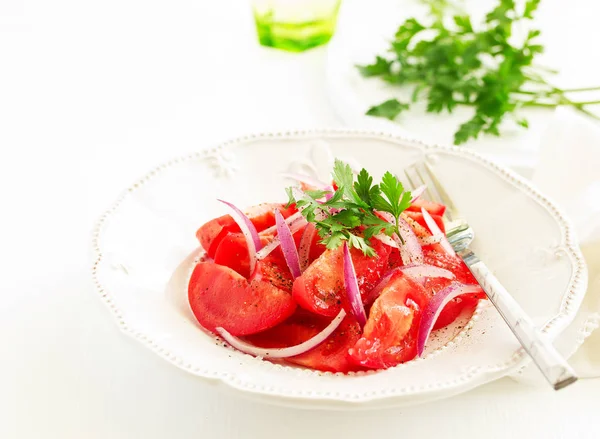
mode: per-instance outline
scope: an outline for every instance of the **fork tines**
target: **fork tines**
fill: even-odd
[[[430,164],[426,161],[420,161],[413,164],[404,170],[406,176],[409,183],[413,188],[413,189],[422,185],[426,185],[425,196],[431,201],[443,204],[447,207],[445,215],[448,221],[453,221],[455,216],[457,215],[457,211],[451,199],[436,176]]]

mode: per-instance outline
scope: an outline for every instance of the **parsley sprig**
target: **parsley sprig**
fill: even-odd
[[[362,75],[368,77],[376,76],[392,84],[413,86],[412,103],[426,98],[428,112],[439,113],[443,111],[451,112],[458,104],[474,107],[474,116],[460,125],[454,136],[454,144],[461,144],[476,138],[482,133],[500,135],[499,125],[508,115],[518,124],[527,128],[527,120],[517,114],[522,107],[555,107],[561,105],[568,105],[597,119],[585,106],[592,104],[600,104],[598,100],[575,102],[567,95],[574,92],[600,90],[600,87],[561,89],[550,84],[544,77],[549,73],[556,73],[535,64],[535,57],[545,49],[538,41],[540,31],[532,28],[520,41],[512,30],[526,26],[525,22],[532,20],[541,0],[526,0],[523,7],[517,7],[515,0],[500,0],[497,6],[486,15],[484,23],[478,28],[473,25],[469,16],[459,11],[446,0],[423,0],[430,7],[430,20],[426,23],[410,18],[398,28],[387,55],[377,56],[373,64],[357,66]],[[367,110],[367,115],[392,119],[410,108],[410,104],[391,99]]]
[[[375,253],[369,242],[373,236],[383,233],[391,237],[395,232],[401,240],[397,223],[401,213],[410,206],[411,195],[410,191],[405,191],[401,182],[389,172],[385,173],[379,184],[373,184],[373,177],[363,168],[356,177],[348,164],[336,159],[332,175],[337,188],[333,193],[322,190],[299,192],[290,187],[286,189],[289,199],[288,205],[295,203],[307,220],[315,224],[322,243],[328,248],[336,248],[346,240],[351,247],[359,249],[369,256],[374,256]],[[382,219],[377,215],[376,211],[388,212],[396,219],[393,224]]]

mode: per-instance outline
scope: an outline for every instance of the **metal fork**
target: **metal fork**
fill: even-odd
[[[462,258],[489,298],[518,340],[545,377],[556,391],[577,381],[577,377],[572,369],[566,361],[557,351],[547,337],[537,330],[533,322],[512,296],[502,285],[489,268],[477,256],[469,247],[474,238],[474,231],[465,220],[461,217],[453,203],[427,162],[419,162],[404,170],[410,185],[414,188],[425,184],[427,188],[425,193],[431,201],[438,202],[446,205],[446,212],[444,216],[448,240],[455,251]]]

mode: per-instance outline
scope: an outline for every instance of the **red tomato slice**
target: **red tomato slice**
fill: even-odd
[[[324,245],[320,243],[321,239],[315,231],[309,252],[309,263],[311,263],[319,257],[327,249]],[[300,243],[304,232],[304,228],[302,228],[293,235],[297,250],[301,249],[300,248]]]
[[[226,215],[212,219],[200,227],[196,233],[196,235],[202,246],[206,250],[209,257],[214,258],[215,254],[222,239],[229,233],[240,233],[241,231],[239,227],[230,215]],[[282,204],[265,203],[248,208],[246,213],[259,232],[268,228],[275,224],[274,209],[278,208],[284,217],[288,217],[297,211],[294,205],[287,208]]]
[[[240,233],[241,231],[239,227],[230,215],[225,215],[211,220],[204,224],[197,230],[196,235],[202,246],[206,251],[209,257],[214,258],[216,252],[221,240],[231,232],[236,233]]]
[[[438,317],[433,327],[433,330],[439,329],[449,325],[455,321],[466,309],[472,314],[477,306],[479,299],[470,294],[465,294],[454,299],[446,305]]]
[[[217,264],[227,266],[246,278],[250,277],[250,264],[248,248],[246,241],[242,233],[228,233],[221,240],[214,255],[214,262]]]
[[[395,248],[391,248],[388,260],[388,269],[393,269],[404,265],[401,256],[399,249]]]
[[[347,305],[343,275],[342,246],[335,249],[325,250],[323,254],[311,264],[303,274],[295,280],[292,294],[297,303],[305,309],[317,314],[330,317],[337,315],[343,306]],[[361,251],[354,248],[350,250],[356,273],[360,290],[363,297],[377,284],[383,272],[387,270],[390,248],[374,238],[371,243],[377,255],[373,257],[365,256]]]
[[[274,209],[277,208],[281,212],[283,217],[286,218],[297,212],[295,205],[292,205],[286,208],[286,204],[274,203],[264,203],[248,208],[245,212],[259,232],[275,225],[275,220]]]
[[[446,254],[448,253],[425,249],[424,254],[426,264],[432,265],[447,269],[455,274],[457,281],[465,284],[474,285],[478,284],[476,280],[463,261],[458,257]],[[458,297],[449,302],[444,308],[440,314],[435,324],[433,329],[438,329],[446,326],[450,324],[466,309],[474,310],[479,300],[487,298],[483,292],[479,294],[466,294]],[[428,296],[432,297],[439,291],[449,285],[452,281],[448,279],[438,278],[430,278],[425,282],[424,287]]]
[[[407,209],[408,211],[421,212],[421,208],[425,208],[431,215],[437,215],[441,216],[444,214],[446,207],[445,205],[426,200],[419,198],[410,205]]]
[[[423,238],[433,236],[426,224],[422,212],[405,211],[403,214],[415,222],[408,221],[417,236]],[[404,265],[398,248],[392,248],[389,256],[388,263],[389,270],[390,269],[396,268]],[[441,230],[445,232],[445,230],[442,217],[438,215],[431,215],[439,226],[440,226]],[[443,248],[437,244],[430,244],[432,245],[423,246],[423,249],[438,249],[443,251]]]
[[[220,242],[215,253],[214,262],[231,268],[246,278],[250,278],[250,262],[248,249],[246,241],[242,233],[228,233]],[[276,248],[265,260],[277,263],[278,265],[285,264],[282,253],[280,248]],[[273,238],[272,234],[268,236],[261,236],[261,241],[263,245],[267,244]]]
[[[404,211],[406,215],[414,220],[418,223],[428,231],[430,230],[426,223],[422,212],[407,211]],[[443,232],[445,233],[445,228],[442,216],[432,214],[431,216]]]
[[[361,332],[359,325],[351,316],[347,316],[336,330],[330,335],[328,339],[313,349],[295,357],[285,358],[286,362],[301,365],[316,370],[336,372],[344,372],[360,370],[361,368],[350,361],[348,351],[359,340]],[[330,320],[299,309],[292,317],[272,329],[246,337],[249,342],[259,347],[272,348],[281,348],[297,345],[313,337],[323,330],[330,322]]]
[[[293,279],[282,253],[280,249],[277,249],[263,260],[257,262],[255,270],[250,279],[255,282],[260,281],[269,283],[277,288],[285,291],[291,294],[293,285]]]
[[[477,281],[463,261],[457,256],[450,255],[443,251],[441,252],[425,249],[424,252],[424,260],[425,264],[437,266],[448,270],[454,273],[458,282],[470,285],[478,285]]]
[[[250,265],[249,254],[246,241],[242,233],[229,233],[221,239],[214,256],[214,262],[231,268],[246,278],[250,277]],[[315,234],[309,253],[309,262],[313,261],[319,257],[325,249],[323,245],[318,243],[318,235]],[[278,247],[265,259],[277,263],[285,271],[289,271],[286,264],[280,247]],[[294,239],[298,248],[303,232],[303,228],[294,234]],[[264,246],[275,236],[269,235],[260,238]]]
[[[217,327],[222,327],[234,335],[248,335],[268,329],[280,323],[292,315],[296,306],[290,293],[278,288],[277,282],[269,282],[270,267],[261,262],[257,263],[257,275],[249,281],[231,269],[214,263],[198,263],[193,272],[188,287],[188,297],[191,308],[197,320],[205,328],[213,332]]]
[[[412,359],[417,355],[416,343],[421,315],[421,311],[427,302],[427,298],[423,287],[403,273],[399,272],[392,276],[389,282],[371,308],[368,319],[363,331],[363,336],[349,352],[351,360],[360,365],[373,369],[388,368]]]

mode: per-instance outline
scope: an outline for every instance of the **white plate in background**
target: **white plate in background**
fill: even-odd
[[[388,43],[401,23],[411,17],[424,18],[424,10],[417,0],[377,0],[370,2],[348,0],[342,7],[337,32],[329,44],[326,70],[328,91],[332,105],[344,123],[353,128],[385,130],[402,136],[438,144],[452,144],[454,133],[460,124],[470,119],[473,110],[466,107],[457,107],[453,113],[430,114],[425,111],[426,102],[414,103],[411,110],[402,114],[394,121],[364,115],[368,108],[393,97],[405,102],[410,102],[410,91],[386,84],[378,78],[363,78],[355,67],[356,64],[367,64],[373,62],[376,54],[383,54],[389,47]],[[583,0],[576,0],[567,8],[558,0],[546,0],[540,4],[533,26],[542,30],[541,40],[547,51],[538,58],[540,63],[560,70],[560,74],[548,78],[560,87],[600,86],[600,58],[589,51],[591,42],[600,39],[600,28],[594,21],[600,11],[600,6]],[[524,129],[511,122],[503,123],[501,137],[486,135],[464,146],[479,152],[503,165],[508,166],[525,176],[530,176],[532,168],[536,165],[541,135],[553,118],[553,110],[529,108],[521,112],[529,121],[530,129]],[[496,4],[497,0],[463,0],[464,8],[472,14],[474,23]],[[600,98],[600,92],[570,95],[583,100]],[[589,108],[600,115],[600,105]]]

